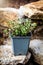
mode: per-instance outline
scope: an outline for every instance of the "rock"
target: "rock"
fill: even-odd
[[[1,38],[0,39],[0,44],[4,44],[3,43],[6,37],[7,38],[8,38],[8,34],[6,35],[7,34],[3,34],[3,30],[5,29],[12,28],[12,25],[9,25],[9,22],[12,22],[13,20],[15,24],[19,22],[15,21],[16,20],[18,19],[18,9],[14,8],[0,8],[0,36],[2,34]],[[11,24],[12,23],[10,23],[10,24]]]
[[[24,15],[30,18],[35,19],[43,19],[43,1],[36,1],[38,2],[33,2],[29,4],[27,4],[23,6],[20,7],[19,12],[22,18],[23,14]]]
[[[12,47],[9,45],[4,45],[0,46],[0,64],[3,64],[1,65],[6,64],[15,63],[13,64],[18,63],[20,62],[21,64],[25,58],[25,56],[14,56],[13,52],[12,51]]]
[[[33,51],[33,55],[35,59],[34,61],[40,64],[41,65],[43,65],[43,40],[35,39],[33,40],[31,40],[30,45],[30,47]]]
[[[3,43],[8,43],[5,45],[0,45],[0,65],[7,65],[5,64],[13,65],[14,64],[15,65],[19,63],[25,64],[30,58],[31,57],[31,53],[28,52],[28,55],[23,55],[15,56],[13,53],[11,40],[10,39],[6,41]]]
[[[9,27],[8,22],[8,21],[12,21],[18,19],[18,9],[14,8],[0,8],[0,24],[4,26]]]
[[[0,0],[0,7],[10,7],[19,8],[20,6],[30,2],[39,1],[37,0],[6,0],[8,1],[4,0]]]
[[[38,1],[36,2],[32,2],[34,3],[27,4],[23,6],[19,6],[21,7],[19,9],[13,8],[0,8],[0,24],[4,25],[8,27],[10,25],[7,24],[9,20],[11,21],[22,17],[25,16],[26,16],[33,19],[33,18],[36,19],[43,19],[43,1]]]

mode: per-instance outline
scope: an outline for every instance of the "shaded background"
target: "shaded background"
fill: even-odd
[[[0,0],[0,7],[14,7],[19,8],[21,6],[19,5],[23,5],[31,2],[39,1],[37,0]]]

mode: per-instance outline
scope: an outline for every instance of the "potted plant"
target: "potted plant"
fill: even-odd
[[[12,23],[10,20],[9,25],[11,24],[13,26],[9,26],[11,30],[10,34],[12,39],[12,44],[13,48],[12,46],[14,54],[15,55],[26,55],[26,53],[27,53],[30,42],[31,36],[31,31],[36,27],[36,23],[32,23],[30,19],[26,18],[28,19],[20,19],[16,20],[20,22],[18,24],[15,24],[13,20]]]

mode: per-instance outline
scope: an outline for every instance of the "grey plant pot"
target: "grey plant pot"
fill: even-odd
[[[20,55],[26,55],[29,47],[31,37],[31,33],[29,36],[25,36],[21,37],[22,36],[12,37],[12,44],[13,52],[15,56]]]

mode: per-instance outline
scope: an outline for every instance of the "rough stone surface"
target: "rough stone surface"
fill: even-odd
[[[24,61],[24,64],[29,61],[31,55],[32,54],[28,53],[28,56],[23,55],[25,56],[14,56],[13,51],[12,53],[12,48],[11,44],[12,44],[10,39],[8,39],[7,42],[6,41],[3,43],[7,43],[6,45],[1,45],[0,48],[0,64],[12,64],[23,63]],[[34,58],[34,61],[41,65],[43,65],[43,40],[41,40],[37,39],[39,40],[35,39],[33,40],[31,40],[30,43],[30,48],[32,49]],[[26,58],[26,62],[25,60]]]
[[[10,7],[19,8],[20,6],[31,2],[37,1],[39,0],[6,0],[8,1],[4,0],[0,0],[0,7]]]
[[[27,5],[23,6],[20,7],[20,9],[15,10],[16,12],[18,12],[18,16],[21,17],[25,15],[25,16],[28,16],[29,18],[32,17],[33,15],[36,15],[34,17],[36,16],[37,17],[37,13],[38,15],[42,16],[41,18],[43,18],[43,0],[42,1],[36,2],[36,5],[35,2],[34,3],[28,4]],[[26,56],[23,56],[21,57],[20,55],[19,57],[16,57],[13,55],[13,52],[12,52],[11,46],[10,46],[11,44],[10,45],[8,41],[4,43],[8,43],[8,45],[6,44],[6,45],[2,45],[0,46],[0,64],[2,63],[2,64],[6,64],[6,63],[9,64],[10,63],[10,64],[13,64],[13,62],[12,61],[14,61],[14,62],[18,61],[18,62],[20,61],[21,62],[24,61],[24,60]],[[35,58],[35,61],[41,65],[43,65],[43,40],[40,40],[39,39],[37,40],[35,39],[35,40],[33,40],[30,42],[30,47],[33,50],[33,54]],[[16,18],[14,16],[15,16],[15,13],[14,13],[14,8],[13,11],[12,11],[12,8],[7,8],[5,9],[5,8],[2,9],[1,7],[0,11],[3,11],[3,9],[4,9],[4,12],[3,12],[5,17],[7,16],[7,19],[13,20],[12,19]],[[9,10],[10,12],[13,12],[14,16],[12,16],[12,13],[9,13]],[[8,11],[8,12],[5,12],[5,11]],[[5,25],[8,25],[4,23]],[[40,3],[38,4],[38,3]],[[11,17],[12,16],[12,18]],[[6,22],[5,20],[4,20]],[[14,60],[14,59],[16,59]],[[15,61],[15,60],[17,60]],[[21,60],[23,60],[21,61]],[[0,14],[1,15],[1,14]],[[1,17],[0,17],[1,18]],[[14,17],[14,18],[13,17]],[[3,19],[2,19],[3,20]]]
[[[32,18],[37,19],[43,19],[43,1],[37,1],[39,2],[35,2],[22,6],[21,5],[19,9],[13,8],[0,8],[0,22],[1,20],[0,24],[7,26],[8,26],[7,21],[10,21],[8,20],[12,21],[18,19],[19,17],[23,17],[24,15],[28,17],[34,19]]]
[[[5,45],[1,45],[0,48],[0,64],[3,65],[3,64],[6,65],[7,64],[12,65],[15,64],[13,65],[20,63],[25,63],[30,59],[31,55],[32,54],[28,53],[28,57],[25,56],[27,55],[23,55],[15,56],[13,53],[11,40],[10,39],[6,41],[3,43],[8,43]],[[25,61],[24,62],[25,59],[29,59]]]
[[[30,47],[33,51],[33,53],[35,60],[33,61],[35,61],[41,65],[43,65],[43,40],[35,39],[30,42]]]
[[[36,1],[38,2],[34,2],[20,7],[19,11],[21,15],[22,17],[24,15],[29,17],[30,18],[39,19],[43,19],[43,1]],[[21,11],[22,12],[20,12],[20,11]]]
[[[2,25],[8,27],[9,27],[8,22],[11,21],[19,19],[18,18],[18,9],[14,8],[8,8],[10,7],[6,8],[0,8],[0,25]]]

